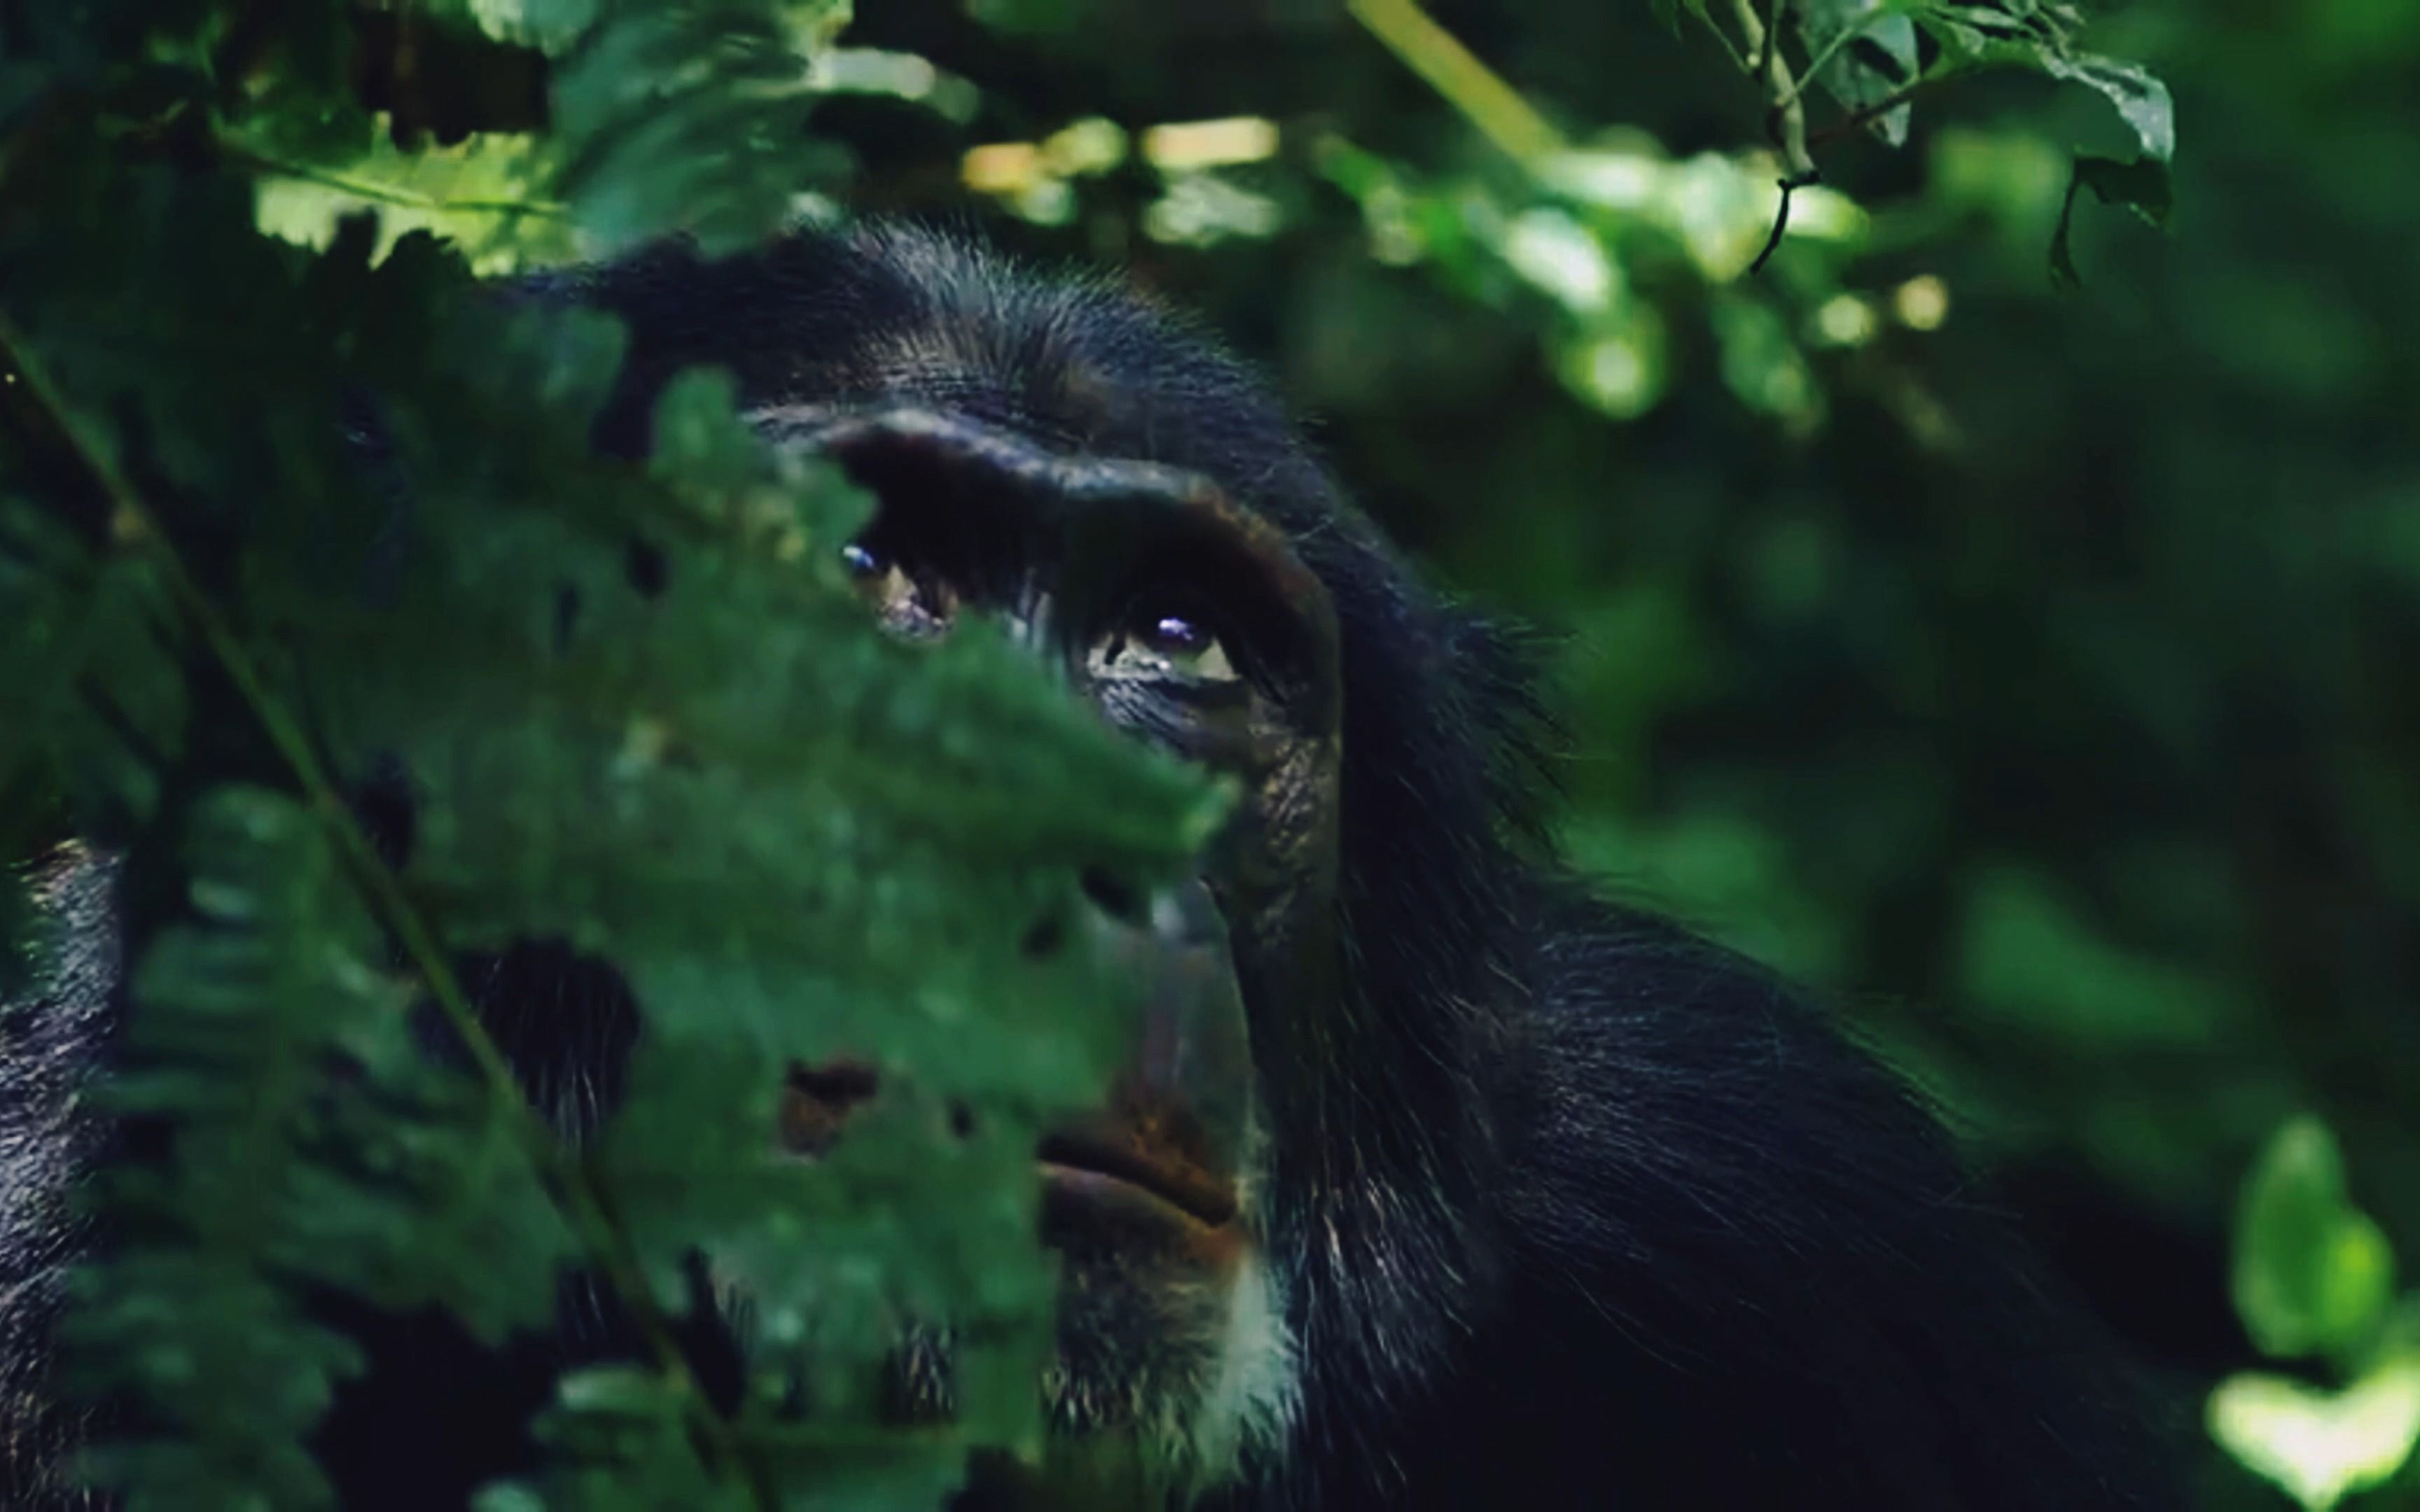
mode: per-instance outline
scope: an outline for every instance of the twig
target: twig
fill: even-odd
[[[1887,95],[1847,113],[1837,120],[1812,133],[1807,139],[1810,148],[1826,145],[1861,130],[1874,121],[1905,104],[1918,92],[1938,81],[1938,75],[1929,75],[1909,83]]]
[[[1837,32],[1825,44],[1811,54],[1783,103],[1795,102],[1808,85],[1815,81],[1820,72],[1846,44],[1865,34],[1865,26],[1851,26]]]
[[[1768,139],[1783,159],[1784,174],[1778,181],[1780,198],[1774,224],[1764,247],[1746,270],[1751,277],[1761,270],[1785,237],[1794,192],[1820,182],[1820,173],[1809,152],[1801,86],[1777,41],[1789,0],[1773,0],[1770,17],[1759,16],[1753,0],[1733,0],[1733,10],[1750,50],[1759,57],[1758,70],[1770,92],[1765,125]]]
[[[1749,276],[1759,274],[1779,247],[1786,234],[1794,193],[1801,188],[1810,187],[1817,180],[1810,175],[1805,177],[1786,177],[1776,181],[1780,196],[1776,217],[1766,243],[1746,270]]]
[[[1746,55],[1743,54],[1730,36],[1714,20],[1711,11],[1701,7],[1691,7],[1691,10],[1721,46],[1739,72],[1753,75],[1756,66]]]
[[[1372,34],[1429,84],[1503,152],[1525,166],[1566,149],[1563,136],[1517,93],[1411,0],[1346,0],[1347,8]]]
[[[1768,138],[1782,157],[1786,175],[1792,179],[1810,183],[1816,181],[1819,173],[1808,152],[1803,105],[1793,72],[1776,39],[1788,0],[1775,0],[1772,25],[1758,14],[1753,0],[1733,0],[1734,12],[1751,51],[1757,54],[1770,96],[1766,125]]]

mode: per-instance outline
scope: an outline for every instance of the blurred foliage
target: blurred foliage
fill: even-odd
[[[1096,1082],[1105,1018],[1072,966],[1006,1008],[979,992],[1081,854],[1164,865],[1209,811],[1168,774],[1093,748],[985,642],[907,662],[853,628],[822,551],[862,506],[814,474],[768,475],[711,384],[681,388],[656,469],[601,465],[579,442],[612,336],[467,316],[461,276],[609,250],[675,225],[722,246],[835,206],[972,218],[1029,251],[1121,264],[1263,360],[1366,503],[1450,584],[1555,629],[1569,853],[1588,872],[1838,992],[1875,1041],[1943,1099],[2058,1273],[2211,1419],[2207,1504],[2413,1506],[2412,1304],[2394,1301],[2390,1257],[2420,1253],[2420,299],[2405,270],[2420,234],[2420,11],[2400,0],[2127,0],[2093,21],[2042,0],[1483,5],[1478,0],[867,0],[863,5],[538,0],[348,7],[116,3],[0,8],[0,788],[10,858],[73,812],[138,846],[225,937],[162,936],[142,979],[163,1074],[129,1089],[193,1127],[171,1188],[125,1194],[163,1233],[103,1287],[87,1326],[105,1344],[205,1279],[246,1329],[164,1345],[229,1371],[280,1359],[249,1393],[196,1398],[138,1348],[114,1354],[199,1448],[119,1456],[116,1472],[189,1506],[196,1479],[298,1474],[285,1453],[342,1361],[256,1288],[296,1206],[386,1135],[322,1125],[288,1077],[244,1155],[297,1183],[240,1234],[194,1220],[230,1151],[218,1033],[260,1035],[283,1059],[388,1077],[429,1143],[388,1204],[512,1188],[496,1139],[542,1172],[552,1158],[500,1086],[406,1072],[368,1008],[397,995],[447,997],[442,949],[545,929],[609,955],[638,980],[656,1046],[597,1179],[632,1191],[626,1233],[558,1202],[564,1230],[514,1229],[524,1261],[564,1246],[620,1266],[634,1302],[681,1306],[660,1262],[689,1237],[791,1259],[811,1214],[823,1258],[794,1272],[788,1324],[834,1296],[989,1319],[997,1382],[1018,1381],[1044,1299],[1023,1224],[1026,1131]],[[836,1484],[832,1444],[705,1432],[674,1375],[633,1367],[565,1382],[548,1504],[605,1504],[609,1480],[699,1506],[721,1443],[757,1475]],[[843,1031],[873,1034],[922,1099],[813,1176],[755,1160],[768,1070]],[[367,383],[388,408],[430,542],[377,626],[359,612],[380,508],[336,449],[342,395]],[[408,748],[433,783],[431,837],[391,890],[324,800],[371,748]],[[438,1244],[403,1274],[334,1273],[380,1297],[444,1297],[498,1324],[525,1314],[512,1266],[460,1278]],[[873,1502],[928,1494],[962,1443],[849,1467]],[[966,1441],[1025,1443],[1030,1407],[1009,1389],[970,1413]],[[755,928],[771,887],[810,888],[830,927]],[[960,1150],[925,1127],[952,1096],[982,1104],[984,1138]],[[668,602],[632,591],[630,539],[670,554]],[[361,888],[372,934],[306,878]],[[489,1236],[505,1215],[473,1205],[437,1231]],[[876,1327],[822,1347],[871,1360]]]
[[[2335,1390],[2264,1372],[2236,1372],[2217,1386],[2208,1407],[2211,1433],[2242,1461],[2281,1486],[2307,1509],[2333,1508],[2350,1490],[2386,1481],[2420,1448],[2420,1291],[2396,1304],[2393,1257],[2377,1225],[2347,1200],[2340,1154],[2334,1136],[2318,1121],[2303,1117],[2281,1128],[2245,1184],[2237,1215],[2234,1274],[2236,1304],[2261,1351],[2275,1358],[2323,1357],[2343,1383]]]

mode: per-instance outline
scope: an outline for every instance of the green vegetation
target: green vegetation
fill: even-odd
[[[1119,991],[1083,960],[1019,949],[1095,862],[1162,872],[1217,821],[1218,795],[1110,739],[991,639],[910,653],[870,633],[833,558],[866,504],[827,471],[765,456],[707,373],[675,385],[644,468],[586,455],[618,337],[609,321],[496,314],[473,278],[611,252],[675,228],[725,247],[841,208],[972,215],[1025,251],[1111,262],[1208,318],[1265,365],[1370,507],[1449,583],[1554,629],[1569,854],[1595,875],[1823,984],[1962,1121],[1985,1178],[2092,1304],[2209,1423],[2208,1505],[2420,1507],[2420,1309],[2392,1261],[2420,1253],[2420,297],[2407,271],[2420,235],[2420,11],[2397,0],[2136,0],[2091,18],[2041,0],[1482,4],[834,0],[97,0],[0,8],[0,862],[77,831],[125,846],[147,898],[130,1075],[108,1097],[176,1128],[174,1162],[105,1195],[138,1242],[85,1280],[72,1336],[88,1382],[139,1392],[159,1431],[100,1446],[93,1468],[146,1506],[313,1504],[318,1477],[298,1446],[349,1360],[296,1305],[302,1283],[447,1308],[490,1336],[545,1313],[557,1266],[579,1257],[650,1318],[680,1305],[687,1246],[752,1257],[770,1350],[736,1418],[707,1411],[675,1357],[560,1382],[553,1473],[490,1505],[932,1505],[973,1444],[1031,1448],[1047,1273],[1030,1238],[1032,1131],[1102,1084]],[[650,1026],[628,1106],[585,1157],[556,1145],[473,1029],[464,1068],[428,1065],[406,1026],[413,1005],[469,1026],[448,954],[525,933],[566,938],[630,978]],[[845,1044],[910,1072],[830,1162],[783,1165],[764,1149],[781,1067]],[[960,1420],[945,1432],[870,1432],[873,1377],[895,1319],[950,1316],[969,1349]],[[410,864],[389,873],[335,796],[379,751],[406,759],[426,806]],[[365,393],[396,440],[393,476],[370,475],[343,440]],[[0,887],[0,979],[44,947]],[[786,1375],[812,1361],[814,1412],[778,1421]],[[413,549],[393,550],[396,479],[409,480]]]

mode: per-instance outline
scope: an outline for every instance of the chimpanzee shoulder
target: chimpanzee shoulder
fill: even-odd
[[[1534,945],[1528,1059],[1505,1157],[1503,1304],[1444,1397],[1484,1449],[1440,1474],[1476,1496],[1512,1473],[1543,1495],[1583,1472],[1644,1504],[2018,1508],[2180,1506],[2159,1413],[2102,1337],[2039,1275],[2010,1221],[1980,1195],[1931,1105],[1857,1045],[1817,1000],[1756,965],[1665,923],[1552,887],[1526,927]]]

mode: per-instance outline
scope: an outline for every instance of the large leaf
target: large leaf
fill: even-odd
[[[1918,75],[1917,35],[1909,0],[1808,0],[1798,13],[1808,56],[1823,60],[1814,75],[1823,87],[1853,112],[1874,106],[1913,84]],[[1911,116],[1910,106],[1901,103],[1874,116],[1869,128],[1895,147],[1905,142]]]
[[[2377,1225],[2348,1201],[2340,1154],[2332,1133],[2315,1119],[2289,1121],[2274,1135],[2245,1182],[2237,1211],[2232,1288],[2236,1305],[2257,1345],[2272,1356],[2289,1357],[2339,1350],[2358,1343],[2379,1326],[2394,1293],[2392,1251]]]
[[[427,1062],[408,1026],[409,989],[373,967],[377,940],[339,875],[318,822],[293,801],[260,790],[218,791],[195,810],[190,845],[194,921],[164,933],[141,962],[123,1048],[129,1069],[104,1091],[111,1109],[163,1121],[174,1134],[165,1171],[132,1170],[112,1179],[115,1209],[146,1241],[127,1245],[81,1279],[85,1304],[67,1325],[90,1382],[133,1393],[148,1433],[101,1445],[96,1467],[137,1508],[219,1504],[238,1486],[280,1505],[326,1505],[329,1493],[302,1448],[338,1376],[359,1364],[351,1346],[313,1320],[292,1287],[297,1278],[332,1285],[393,1309],[442,1305],[488,1339],[550,1319],[570,1239],[536,1180],[516,1096],[473,1087]]]

